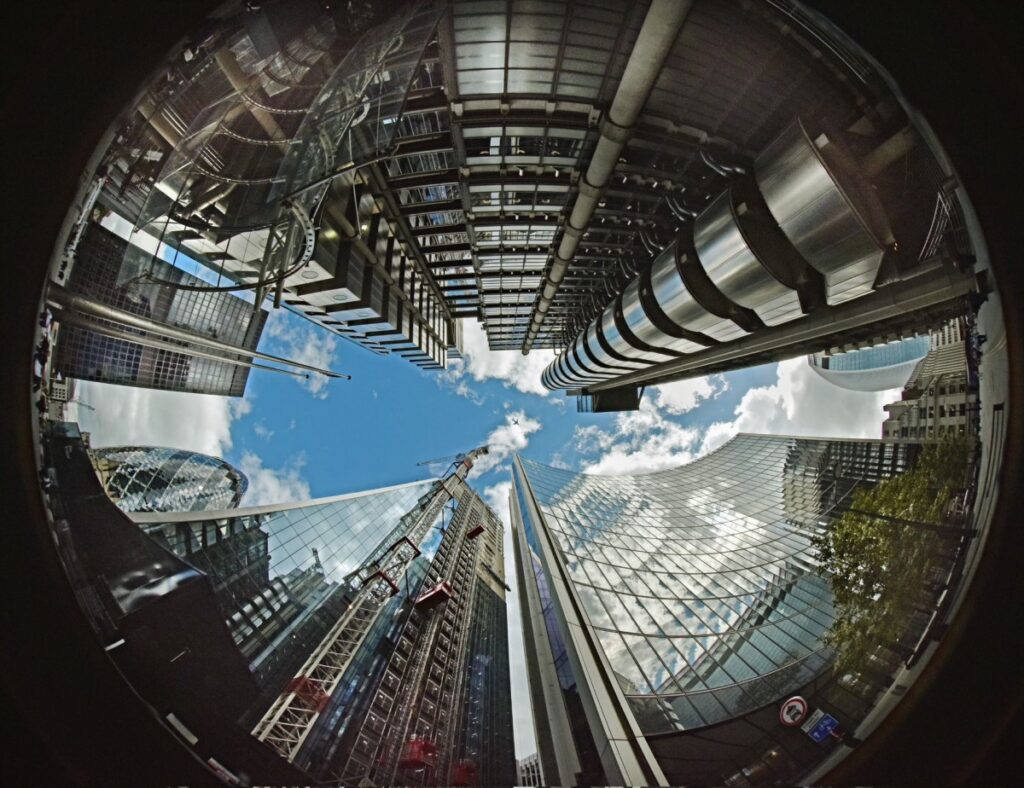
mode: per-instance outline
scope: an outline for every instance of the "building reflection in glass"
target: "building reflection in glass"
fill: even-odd
[[[532,685],[543,680],[543,663],[552,665],[563,692],[562,705],[532,688],[536,716],[541,702],[551,720],[538,728],[545,773],[589,783],[629,778],[628,760],[614,740],[621,734],[635,740],[632,748],[642,777],[677,783],[721,784],[757,761],[759,772],[785,782],[793,780],[822,757],[818,744],[779,725],[776,706],[783,698],[800,693],[853,730],[870,708],[880,686],[841,680],[829,670],[833,653],[824,640],[836,617],[830,586],[813,543],[848,508],[853,491],[905,471],[918,454],[919,445],[865,440],[834,441],[741,434],[713,453],[682,467],[641,476],[599,476],[580,474],[518,459],[514,472],[513,510],[525,589],[523,606],[547,631],[528,636]],[[571,733],[575,754],[558,744],[558,717]],[[620,734],[607,722],[617,712],[621,718]]]

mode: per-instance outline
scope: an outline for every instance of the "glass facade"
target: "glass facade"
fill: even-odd
[[[599,763],[597,748],[587,722],[575,675],[571,666],[564,636],[556,616],[549,578],[544,569],[541,557],[542,550],[539,542],[538,531],[539,525],[533,521],[526,496],[528,488],[525,478],[519,468],[515,467],[513,471],[515,493],[527,548],[522,554],[524,563],[529,563],[523,570],[535,586],[548,644],[549,655],[554,667],[575,746],[582,768],[583,784],[602,783],[604,775]]]
[[[928,335],[912,337],[878,346],[834,354],[818,353],[808,356],[808,363],[821,377],[842,388],[860,391],[880,391],[903,386],[920,360],[929,352],[931,340]]]
[[[902,472],[916,455],[917,446],[876,441],[831,441],[742,434],[714,452],[686,466],[641,476],[593,476],[547,467],[521,458],[513,476],[538,594],[553,651],[566,648],[547,586],[557,580],[543,570],[536,530],[541,526],[556,547],[555,560],[572,587],[615,681],[643,735],[657,740],[738,720],[801,690],[824,675],[832,654],[824,639],[835,618],[831,589],[811,541],[845,510],[854,489]],[[751,756],[739,747],[725,766],[709,755],[705,760],[724,771],[700,776],[720,783]],[[686,763],[661,763],[670,783],[694,782]],[[596,676],[576,676],[560,666],[559,680],[596,683]],[[544,524],[530,523],[528,497],[535,501]],[[585,744],[573,721],[581,763],[589,761]],[[552,653],[556,666],[566,664],[561,653]]]
[[[272,742],[260,733],[283,699],[300,692],[325,664],[321,655],[341,649],[353,626],[362,628],[331,690],[317,690],[317,712],[288,759],[315,779],[355,784],[365,776],[380,784],[452,784],[471,777],[489,785],[508,785],[515,779],[500,522],[463,481],[428,481],[290,506],[276,506],[213,512],[200,519],[186,515],[136,514],[132,518],[154,541],[208,577],[220,613],[258,688],[239,722],[268,746]],[[410,737],[431,742],[439,755],[430,765],[409,766],[405,753]],[[382,571],[393,590],[362,619],[367,590]],[[393,575],[393,548],[412,539],[419,548],[405,570]],[[420,601],[445,583],[450,592],[442,607]]]
[[[144,258],[147,254],[96,223],[89,226],[80,244],[68,280],[68,290],[99,302],[171,327],[178,327],[241,347],[256,350],[268,313],[229,293],[186,290],[165,284],[118,284],[117,279],[123,258]],[[55,347],[54,370],[69,378],[186,392],[243,396],[250,368],[191,355],[147,346],[126,339],[111,337],[82,327],[62,325]],[[153,271],[169,282],[190,286],[200,284],[200,280],[163,261],[153,260]],[[101,321],[112,328],[146,337],[143,331]]]
[[[262,683],[273,690],[287,668],[268,670],[270,662],[297,668],[327,630],[320,626],[298,641],[293,630],[318,606],[337,603],[337,596],[347,590],[347,575],[367,561],[401,525],[402,517],[416,508],[421,497],[429,493],[433,482],[425,481],[399,487],[310,502],[306,505],[267,507],[220,512],[202,519],[177,518],[163,523],[159,514],[137,514],[133,518],[151,537],[213,579],[217,599],[235,642]]]
[[[238,507],[248,487],[247,477],[240,471],[221,459],[194,452],[158,447],[139,447],[124,446],[91,449],[90,456],[108,495],[123,512],[175,512],[221,510]]]

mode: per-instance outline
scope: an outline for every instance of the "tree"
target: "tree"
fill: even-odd
[[[840,673],[872,673],[885,650],[906,657],[916,638],[907,629],[915,611],[931,612],[938,591],[934,579],[949,570],[952,544],[963,532],[943,521],[943,514],[950,499],[965,488],[970,446],[964,437],[954,437],[925,446],[913,470],[854,492],[847,512],[814,541],[831,584],[837,617],[825,639],[836,651],[835,670]]]

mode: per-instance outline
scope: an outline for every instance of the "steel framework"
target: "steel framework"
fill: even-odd
[[[454,496],[476,458],[487,451],[485,446],[468,453],[454,470],[438,485],[432,499],[418,511],[404,534],[386,548],[382,555],[362,570],[363,584],[349,608],[325,637],[253,729],[252,734],[290,761],[294,759],[331,698],[347,668],[388,599],[399,592],[399,583],[414,560],[420,553],[418,546],[426,536],[445,503]]]

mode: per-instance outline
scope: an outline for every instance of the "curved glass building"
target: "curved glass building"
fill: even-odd
[[[123,446],[91,449],[90,453],[94,466],[108,495],[121,510],[127,512],[181,512],[231,509],[238,506],[248,487],[248,479],[243,473],[222,459],[195,452],[161,447]]]
[[[544,773],[559,784],[744,784],[745,769],[782,783],[794,782],[821,758],[821,746],[799,731],[779,725],[778,706],[787,697],[800,694],[852,731],[867,712],[878,689],[844,687],[828,669],[833,655],[823,639],[835,619],[832,593],[811,541],[847,508],[852,491],[904,470],[918,446],[869,440],[822,440],[741,434],[716,451],[683,467],[641,476],[593,476],[547,467],[522,459],[516,460],[511,504],[532,700]]]
[[[808,363],[816,373],[836,386],[855,391],[880,391],[902,387],[908,380],[918,362],[929,352],[931,341],[929,336],[921,335],[877,346],[835,354],[817,353],[808,356]]]

